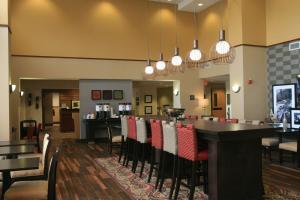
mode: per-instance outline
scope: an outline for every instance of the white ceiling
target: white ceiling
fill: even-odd
[[[197,11],[195,12],[200,12],[204,10],[210,6],[222,0],[170,0],[149,0],[152,1],[165,3],[176,4],[178,5],[178,10],[183,11],[192,12]],[[198,6],[199,3],[203,4],[202,6]]]

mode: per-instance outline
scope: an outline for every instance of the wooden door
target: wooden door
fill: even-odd
[[[225,118],[226,116],[226,100],[225,89],[212,89],[211,104],[212,114],[214,117]]]

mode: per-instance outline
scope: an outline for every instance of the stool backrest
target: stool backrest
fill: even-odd
[[[48,200],[55,200],[56,198],[56,177],[57,167],[59,155],[59,150],[58,148],[52,157],[50,163],[48,179]]]
[[[134,116],[130,116],[129,118],[128,116],[128,138],[135,140],[137,140],[137,135],[136,124],[136,120]]]
[[[197,147],[198,147],[196,133],[195,128],[192,124],[191,126],[190,124],[185,127],[181,124],[177,124],[178,140],[178,156],[185,159],[193,161],[197,160],[197,156],[198,152]]]
[[[152,146],[156,148],[157,149],[163,149],[163,135],[161,121],[159,120],[150,120],[151,127],[152,139]]]
[[[163,150],[172,154],[177,155],[177,151],[178,147],[177,132],[176,126],[174,122],[167,123],[164,121],[162,121],[163,133],[163,142],[164,140],[163,146]]]
[[[123,138],[127,138],[128,134],[128,121],[127,116],[121,116],[121,134],[125,137]]]
[[[147,133],[146,122],[144,118],[141,118],[136,121],[137,137],[137,141],[141,143],[147,143]]]

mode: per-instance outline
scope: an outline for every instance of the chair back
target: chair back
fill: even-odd
[[[260,125],[261,123],[261,121],[259,120],[253,120],[252,123],[252,125]]]
[[[147,133],[146,122],[144,118],[139,118],[141,119],[136,120],[137,137],[137,141],[141,143],[147,143]]]
[[[137,135],[136,124],[136,120],[134,116],[130,116],[129,118],[128,116],[128,135],[127,137],[134,140],[137,140]]]
[[[152,146],[156,148],[157,149],[163,149],[163,135],[161,121],[159,120],[152,120],[154,119],[150,120],[151,127],[152,139]]]
[[[22,139],[26,137],[28,138],[26,139],[31,139],[33,138],[31,137],[36,135],[37,123],[35,120],[24,120],[20,122],[20,138]]]
[[[191,119],[191,115],[189,114],[185,114],[185,119]]]
[[[210,117],[204,117],[201,119],[208,121],[210,120]]]
[[[55,200],[56,198],[56,177],[57,167],[59,156],[59,148],[58,148],[52,157],[50,163],[48,179],[48,200]]]
[[[47,178],[48,172],[48,161],[51,143],[50,136],[48,133],[46,133],[43,140],[43,144],[42,157],[42,165],[44,169],[44,174],[45,178]]]
[[[174,122],[167,123],[164,121],[162,121],[163,133],[163,142],[164,140],[163,146],[163,150],[172,154],[177,155],[178,144],[177,137],[177,133],[176,126]]]
[[[178,140],[178,156],[185,159],[193,161],[196,161],[197,159],[198,150],[197,149],[198,145],[197,140],[195,128],[194,126],[190,124],[185,127],[181,124],[177,124]]]
[[[198,120],[199,116],[198,118],[198,115],[192,115],[191,118],[193,120]]]
[[[121,134],[125,137],[123,138],[127,138],[128,134],[128,121],[127,116],[121,116]]]
[[[217,117],[213,117],[212,121],[217,122],[219,121],[219,118]]]

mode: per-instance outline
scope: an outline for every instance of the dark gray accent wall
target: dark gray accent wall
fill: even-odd
[[[300,74],[300,50],[289,51],[289,42],[287,43],[281,44],[270,47],[269,47],[267,52],[268,60],[267,72],[268,76],[268,99],[270,108],[268,109],[271,109],[272,105],[272,85],[278,84],[282,84],[297,83],[297,75]],[[298,106],[300,106],[299,102],[298,100]]]
[[[131,102],[132,100],[132,81],[128,80],[79,80],[80,98],[80,138],[82,139],[86,139],[86,136],[85,125],[82,120],[83,119],[83,115],[88,113],[91,112],[95,112],[95,105],[98,103],[110,103],[111,107],[112,105],[116,114],[118,107],[119,102],[120,103],[127,102]],[[122,100],[115,100],[103,101],[105,100],[93,101],[91,98],[91,90],[123,90],[124,92],[124,99]],[[100,133],[96,133],[96,137],[100,137],[104,135]]]

